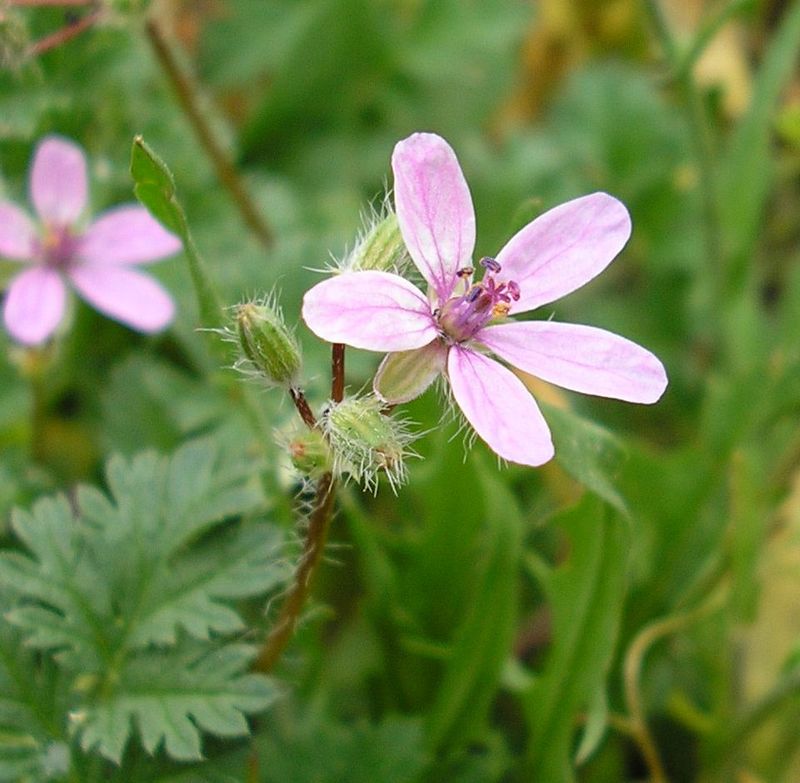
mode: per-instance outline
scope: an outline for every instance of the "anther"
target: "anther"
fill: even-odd
[[[463,279],[469,277],[474,273],[474,269],[471,267],[465,267],[460,269],[456,272],[456,276]]]
[[[478,298],[483,291],[483,289],[480,285],[476,285],[467,293],[465,298],[468,303],[474,303]]]
[[[494,258],[488,257],[484,257],[480,260],[480,264],[490,272],[496,274],[501,271],[501,266]]]

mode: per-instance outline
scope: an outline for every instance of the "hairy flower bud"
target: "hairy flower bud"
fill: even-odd
[[[301,365],[301,358],[299,346],[292,332],[286,325],[279,309],[268,301],[261,303],[246,303],[238,305],[235,312],[236,330],[239,345],[245,360],[260,376],[279,386],[288,386],[294,383]]]
[[[393,490],[406,480],[405,458],[411,454],[407,446],[412,439],[405,422],[382,414],[382,403],[376,398],[371,396],[362,398],[349,398],[331,406],[322,418],[323,427],[334,456],[334,466],[337,472],[347,472],[366,488],[376,490],[379,473],[384,472]]]
[[[342,265],[342,271],[381,271],[401,273],[410,260],[404,241],[400,232],[398,221],[394,212],[389,211],[382,215],[376,215],[352,251]]]
[[[305,430],[289,440],[288,445],[289,454],[293,465],[300,473],[313,479],[317,479],[325,473],[331,471],[333,461],[330,448],[324,436],[319,429]]]

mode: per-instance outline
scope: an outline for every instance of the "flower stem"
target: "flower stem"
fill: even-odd
[[[293,402],[299,414],[304,422],[310,429],[314,429],[317,425],[316,419],[308,403],[302,390],[295,387],[290,387],[289,392]]]
[[[337,403],[342,401],[344,396],[345,368],[345,344],[335,343],[332,346],[331,362],[332,368],[331,399]]]
[[[92,26],[98,21],[102,14],[102,11],[98,10],[68,24],[59,30],[31,44],[28,49],[27,54],[32,57],[38,56],[67,42]]]
[[[176,93],[179,102],[200,143],[211,161],[218,179],[231,196],[245,223],[256,236],[264,247],[269,248],[273,241],[272,232],[247,191],[234,165],[213,131],[202,109],[198,87],[186,70],[179,65],[178,60],[157,23],[152,19],[148,19],[145,24],[146,33],[158,61]]]
[[[707,615],[720,608],[727,594],[727,587],[723,584],[711,593],[707,600],[693,609],[683,614],[669,616],[648,625],[639,632],[629,647],[624,659],[623,674],[625,699],[629,715],[626,725],[628,731],[637,744],[649,771],[651,783],[667,783],[668,779],[654,740],[647,725],[643,704],[640,683],[642,669],[645,656],[654,643],[663,638],[693,624]]]
[[[270,672],[275,666],[292,637],[298,623],[301,612],[310,592],[314,575],[322,557],[332,516],[335,494],[336,482],[331,473],[325,473],[318,481],[314,505],[308,523],[308,527],[301,558],[295,573],[292,585],[287,593],[276,623],[267,638],[253,666],[254,670],[266,673]]]

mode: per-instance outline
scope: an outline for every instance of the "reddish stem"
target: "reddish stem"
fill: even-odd
[[[310,592],[314,574],[321,560],[332,516],[335,494],[335,481],[331,473],[326,473],[320,478],[317,488],[314,507],[308,522],[308,528],[301,559],[297,568],[292,585],[286,596],[277,620],[253,666],[256,671],[267,673],[273,669],[293,635],[303,608]]]
[[[317,425],[316,419],[306,399],[302,390],[294,387],[290,387],[289,392],[293,402],[301,417],[304,422],[310,429],[314,429]]]
[[[69,41],[96,23],[101,16],[102,11],[95,11],[53,33],[35,42],[28,48],[28,56],[38,56]]]
[[[332,343],[332,356],[331,360],[332,368],[332,374],[331,395],[332,399],[335,403],[342,402],[344,395],[345,369],[345,345],[338,343]]]

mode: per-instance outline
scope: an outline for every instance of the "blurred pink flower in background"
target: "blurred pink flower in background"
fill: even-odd
[[[535,467],[554,456],[549,429],[534,399],[517,375],[486,354],[491,352],[509,364],[542,379],[571,390],[638,403],[653,403],[659,399],[668,384],[664,367],[652,353],[625,338],[594,327],[545,321],[505,321],[505,316],[533,310],[576,290],[600,273],[625,246],[632,228],[625,205],[606,193],[594,193],[553,208],[522,228],[494,257],[480,260],[485,272],[480,282],[473,282],[472,256],[475,244],[475,218],[470,192],[456,157],[448,143],[436,134],[416,133],[396,145],[392,159],[396,211],[401,232],[411,258],[430,288],[427,295],[399,275],[377,271],[351,272],[323,281],[305,294],[303,316],[310,329],[325,340],[367,350],[397,352],[387,355],[375,379],[375,392],[388,403],[404,402],[420,394],[440,374],[446,375],[456,402],[476,432],[501,458]]]
[[[64,316],[68,283],[84,299],[99,311],[141,332],[156,332],[167,326],[173,318],[174,306],[170,295],[152,278],[129,267],[175,255],[181,248],[181,241],[162,227],[143,207],[133,204],[116,207],[101,214],[82,231],[77,224],[88,202],[87,166],[82,148],[65,139],[51,135],[38,144],[31,167],[29,186],[30,198],[39,219],[38,225],[14,204],[0,200],[0,257],[24,263],[27,268],[12,279],[7,291],[3,311],[5,325],[13,338],[29,346],[42,343],[53,334]]]

